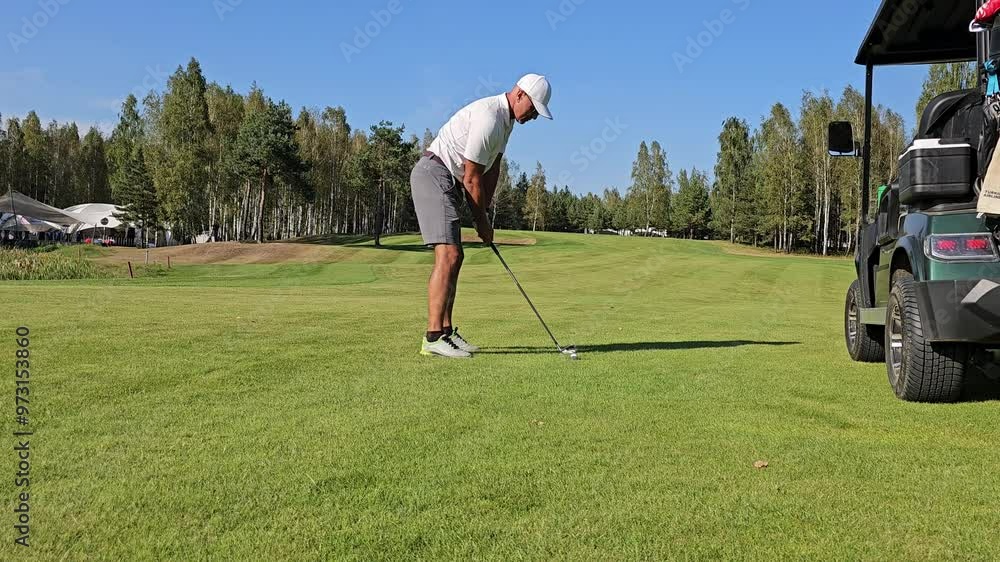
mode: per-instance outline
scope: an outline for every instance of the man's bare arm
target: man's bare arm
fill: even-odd
[[[501,152],[497,157],[492,166],[484,176],[483,184],[486,189],[487,194],[486,201],[486,208],[487,210],[494,200],[496,189],[498,182],[503,155]]]
[[[484,175],[484,166],[470,160],[466,160],[463,184],[468,193],[474,219],[481,238],[487,243],[492,242],[492,228],[489,223],[486,211],[491,196],[488,192],[487,185],[487,175]]]

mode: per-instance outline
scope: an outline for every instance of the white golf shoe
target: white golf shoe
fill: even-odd
[[[460,350],[461,349],[467,352],[472,353],[478,352],[480,348],[468,342],[463,338],[459,334],[457,328],[453,328],[452,334],[450,338],[454,344],[458,346]]]
[[[472,357],[471,353],[462,349],[447,336],[443,336],[435,342],[428,342],[425,336],[423,340],[420,352],[421,355],[430,356],[439,356],[448,358],[467,359]]]

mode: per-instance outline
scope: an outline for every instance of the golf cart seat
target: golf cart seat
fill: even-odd
[[[982,131],[983,123],[983,94],[977,90],[959,90],[942,94],[932,99],[924,109],[918,129],[917,139],[966,139],[972,144],[977,144]]]

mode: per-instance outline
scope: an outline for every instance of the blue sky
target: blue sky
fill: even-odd
[[[0,112],[5,118],[35,109],[42,118],[113,128],[121,100],[130,92],[162,87],[166,75],[193,56],[200,60],[207,78],[245,92],[255,80],[271,98],[287,100],[293,108],[343,105],[354,128],[365,128],[386,118],[420,135],[425,127],[436,131],[454,109],[475,98],[507,90],[525,71],[547,74],[553,85],[552,122],[540,119],[514,130],[507,155],[529,173],[540,160],[552,182],[569,184],[575,192],[598,191],[609,185],[625,189],[640,140],[657,140],[666,148],[671,168],[713,169],[721,123],[732,114],[756,124],[778,100],[797,110],[803,89],[841,91],[849,83],[863,89],[864,71],[851,63],[880,0],[855,0],[831,6],[797,0],[707,0],[686,3],[618,0],[509,0],[505,2],[438,0],[358,0],[347,2],[236,0],[151,0],[140,2],[76,0],[10,0],[0,4]],[[902,114],[910,129],[925,67],[877,70],[875,99]]]

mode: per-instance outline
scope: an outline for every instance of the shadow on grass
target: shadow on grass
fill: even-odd
[[[338,246],[361,246],[372,249],[378,249],[396,251],[425,252],[433,252],[432,248],[421,243],[411,244],[382,244],[376,247],[373,243],[375,238],[370,235],[318,235],[279,241],[315,245]],[[462,246],[467,249],[474,248],[489,249],[488,245],[478,242],[465,241]],[[499,247],[510,246],[522,246],[526,244],[513,242],[497,241],[495,245]],[[390,236],[412,235],[419,235],[419,233],[395,233]]]
[[[374,237],[370,235],[317,235],[297,238],[288,241],[296,243],[320,245],[343,246],[361,245],[373,242]]]
[[[401,245],[383,244],[377,247],[373,245],[369,246],[370,249],[412,252],[424,252],[433,253],[432,248],[422,245]]]
[[[587,353],[605,353],[643,351],[664,351],[711,348],[727,348],[758,345],[763,346],[779,346],[800,345],[802,342],[787,342],[781,341],[771,342],[744,340],[731,340],[727,341],[695,341],[619,343],[592,345],[577,345],[577,351],[582,354]],[[484,349],[478,353],[485,354],[537,354],[552,353],[556,350],[551,346],[545,347],[511,347]]]

